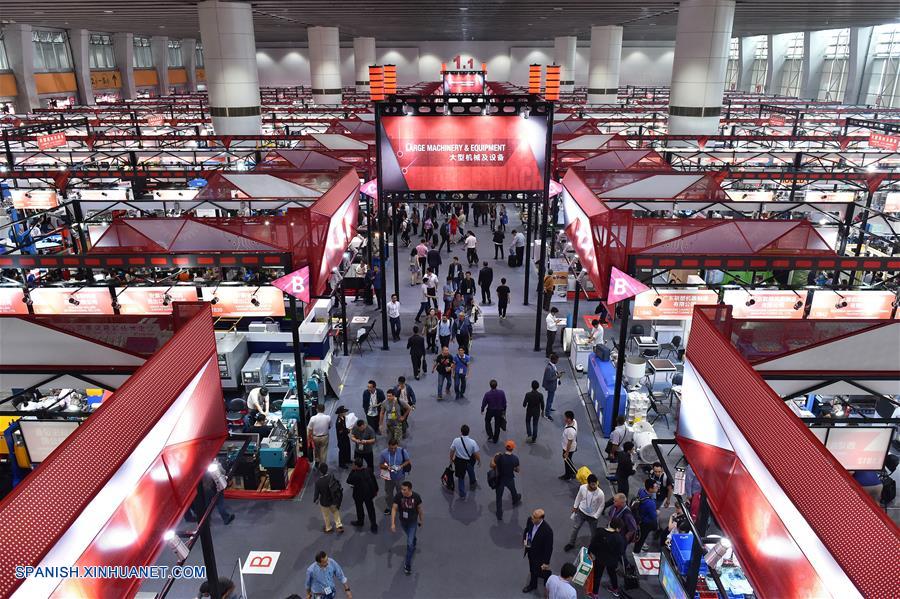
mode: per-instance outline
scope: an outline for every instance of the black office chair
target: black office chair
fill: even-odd
[[[282,399],[280,400],[273,400],[270,405],[271,410],[276,412],[281,410],[282,406],[284,400]]]
[[[682,340],[681,336],[674,336],[670,343],[664,343],[660,345],[660,356],[665,352],[667,358],[671,356],[672,354],[677,352],[680,348]]]
[[[628,342],[629,344],[633,342],[633,336],[643,336],[645,333],[645,329],[643,325],[632,325],[629,332]]]
[[[660,350],[659,348],[651,348],[641,351],[641,357],[648,359],[655,358],[659,356]]]
[[[650,424],[654,424],[659,417],[663,417],[665,419],[667,426],[671,426],[668,420],[668,415],[672,413],[672,408],[656,402],[653,392],[648,395],[650,403],[650,410],[656,411],[656,416],[653,420],[649,420]]]
[[[227,402],[227,409],[226,418],[228,426],[243,426],[244,423],[243,418],[248,412],[248,406],[245,400],[241,398],[235,398]]]

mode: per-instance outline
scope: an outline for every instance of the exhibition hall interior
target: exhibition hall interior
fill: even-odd
[[[20,599],[512,599],[894,599],[900,591],[900,172],[900,0],[521,0],[323,1],[302,0],[0,0],[0,524],[0,597]]]

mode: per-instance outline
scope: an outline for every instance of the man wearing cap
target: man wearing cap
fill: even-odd
[[[505,444],[505,453],[499,453],[494,456],[491,463],[491,468],[496,470],[497,474],[496,499],[496,515],[498,520],[502,520],[502,501],[505,489],[509,489],[511,495],[513,506],[517,506],[521,501],[521,496],[517,491],[515,485],[515,475],[519,470],[519,458],[513,453],[517,444],[512,440],[507,440]]]

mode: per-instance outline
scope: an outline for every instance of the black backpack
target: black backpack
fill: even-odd
[[[330,474],[331,478],[328,482],[328,490],[331,497],[331,505],[339,508],[341,505],[343,497],[343,490],[341,485],[337,478]]]
[[[882,489],[880,499],[881,506],[887,507],[896,497],[896,482],[893,478],[886,476],[882,478]]]

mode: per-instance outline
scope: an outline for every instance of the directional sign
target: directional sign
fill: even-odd
[[[289,274],[272,281],[272,285],[305,303],[310,303],[310,274],[309,267],[305,266]]]

